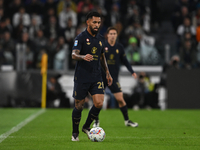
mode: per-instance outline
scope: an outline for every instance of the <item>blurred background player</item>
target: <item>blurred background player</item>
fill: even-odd
[[[105,58],[104,52],[105,40],[98,32],[99,28],[101,24],[101,17],[99,13],[92,11],[87,14],[86,19],[87,26],[86,30],[79,34],[75,39],[74,45],[72,50],[72,59],[77,60],[74,78],[74,87],[73,96],[75,99],[75,106],[72,113],[72,122],[73,126],[72,137],[72,141],[79,141],[78,134],[79,136],[79,125],[81,118],[81,114],[85,101],[85,97],[90,93],[93,99],[94,104],[90,110],[86,121],[81,130],[89,136],[90,126],[93,121],[98,115],[102,107],[104,99],[104,89],[101,71],[101,65],[106,73],[106,77],[108,82],[108,86],[112,84],[112,78],[109,72]]]
[[[135,123],[130,120],[129,119],[127,106],[125,101],[123,97],[123,92],[122,92],[120,84],[118,80],[120,66],[120,62],[122,62],[127,68],[134,78],[137,78],[137,75],[133,70],[131,66],[126,57],[123,46],[120,43],[116,42],[117,38],[117,29],[114,27],[109,27],[107,30],[107,41],[105,44],[105,55],[109,70],[110,70],[110,73],[113,78],[113,83],[110,87],[105,81],[106,77],[105,73],[102,72],[102,74],[104,82],[105,87],[109,86],[108,87],[114,95],[114,96],[118,103],[120,109],[124,117],[125,123],[126,126],[137,127],[138,125],[139,124],[135,122]],[[96,119],[93,126],[94,127],[99,126],[99,120],[97,117]]]

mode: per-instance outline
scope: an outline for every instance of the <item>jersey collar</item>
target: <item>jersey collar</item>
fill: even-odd
[[[85,31],[88,35],[89,36],[92,38],[96,38],[100,35],[99,34],[98,32],[94,37],[87,31],[87,27],[85,30]]]
[[[116,41],[114,45],[115,46],[111,46],[108,42],[107,40],[106,42],[109,46],[110,47],[112,48],[116,46]]]

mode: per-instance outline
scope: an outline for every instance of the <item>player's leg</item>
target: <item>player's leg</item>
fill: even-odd
[[[75,106],[72,113],[72,123],[73,127],[72,136],[72,141],[79,141],[78,137],[79,133],[79,126],[81,118],[81,115],[83,108],[85,100],[83,99],[84,100],[79,100],[75,99]]]
[[[103,80],[102,85],[104,88],[105,90],[108,86],[107,80],[105,75],[106,74],[102,75]],[[94,121],[93,127],[99,127],[100,125],[99,114]],[[104,98],[103,96],[103,100],[104,102]],[[104,92],[104,94],[105,94],[105,93]]]
[[[125,101],[123,97],[123,93],[121,92],[117,92],[119,93],[114,93],[114,96],[118,103],[120,109],[123,115],[125,121],[125,125],[127,126],[136,127],[138,126],[138,123],[135,122],[135,123],[129,120],[128,111],[128,109]]]
[[[104,85],[102,81],[98,82],[96,82],[91,84],[89,92],[92,96],[93,101],[93,105],[89,112],[87,119],[82,129],[82,131],[88,135],[89,135],[90,126],[94,119],[95,121],[96,117],[98,117],[100,111],[103,105],[104,97]]]
[[[72,141],[79,141],[78,137],[79,133],[79,126],[81,118],[81,114],[84,106],[85,100],[86,95],[87,97],[88,91],[88,86],[87,84],[75,83],[74,82],[74,87],[73,96],[75,100],[75,106],[72,112],[72,128],[73,126],[72,135]]]
[[[83,132],[87,134],[89,133],[91,123],[96,119],[96,116],[97,118],[103,105],[104,98],[104,94],[94,94],[96,95],[92,95],[93,101],[94,104],[90,110],[86,121],[82,129]]]
[[[94,94],[96,95],[92,95],[93,101],[94,104],[90,110],[88,117],[84,126],[85,127],[90,127],[90,126],[94,119],[95,121],[96,117],[98,117],[100,111],[103,105],[104,97],[104,95],[102,94]]]

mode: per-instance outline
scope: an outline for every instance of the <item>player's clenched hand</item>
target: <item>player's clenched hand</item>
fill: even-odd
[[[106,75],[108,86],[111,86],[113,81],[113,80],[110,74],[108,74]]]
[[[82,58],[86,61],[92,61],[93,60],[93,56],[91,54],[87,54]]]

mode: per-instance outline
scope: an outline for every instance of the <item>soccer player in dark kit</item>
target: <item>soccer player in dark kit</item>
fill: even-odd
[[[103,68],[106,74],[107,83],[109,86],[112,85],[112,78],[109,72],[105,58],[104,49],[105,43],[105,39],[98,32],[101,22],[101,17],[98,12],[92,11],[87,14],[86,19],[87,26],[86,30],[81,33],[75,38],[74,45],[72,51],[72,59],[77,60],[74,77],[74,85],[73,96],[75,100],[75,106],[72,113],[72,123],[73,127],[72,136],[72,141],[79,141],[78,134],[79,136],[79,125],[81,118],[81,114],[85,100],[85,98],[88,94],[88,91],[92,96],[94,104],[90,110],[87,118],[85,123],[82,128],[82,131],[88,135],[90,130],[90,126],[92,122],[98,115],[102,107],[104,99],[104,86],[102,78],[101,67]]]
[[[123,46],[120,43],[116,42],[117,38],[117,29],[114,27],[109,27],[107,30],[107,41],[105,44],[105,55],[110,73],[113,79],[113,83],[110,87],[105,81],[105,77],[106,78],[104,73],[102,73],[103,78],[105,87],[108,86],[109,90],[110,89],[118,103],[120,109],[123,115],[125,122],[125,124],[126,126],[137,127],[138,125],[139,124],[130,120],[129,121],[128,111],[126,103],[123,97],[123,95],[120,84],[118,80],[120,66],[120,62],[122,62],[127,68],[134,78],[137,78],[137,75],[133,70],[131,66],[126,57]],[[98,117],[97,117],[94,122],[93,127],[95,127],[99,126],[99,121]]]

